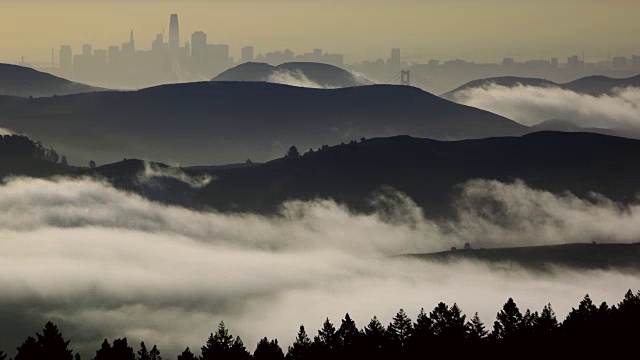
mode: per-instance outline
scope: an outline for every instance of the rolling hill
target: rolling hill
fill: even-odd
[[[324,144],[333,145],[361,138],[407,135],[447,140],[525,134],[530,129],[506,118],[484,111],[450,102],[416,88],[386,85],[377,85],[336,89],[311,89],[268,83],[242,82],[204,82],[166,85],[132,92],[100,92],[45,98],[0,100],[0,127],[26,134],[51,146],[67,156],[72,164],[86,164],[92,159],[100,163],[114,162],[124,158],[142,158],[184,165],[239,163],[249,159],[256,163],[282,156],[292,144],[301,149],[317,148]]]
[[[0,95],[4,95],[22,97],[40,97],[59,96],[100,91],[106,90],[74,82],[26,67],[7,64],[0,64]]]
[[[486,86],[492,84],[507,87],[514,87],[520,85],[535,87],[554,87],[573,91],[577,93],[590,95],[594,96],[609,95],[613,94],[616,88],[640,87],[640,75],[628,78],[612,78],[604,76],[592,76],[586,77],[564,84],[559,84],[548,80],[532,78],[506,77],[489,78],[471,81],[451,91],[441,95],[445,99],[456,100],[456,94],[462,91]]]
[[[224,72],[212,79],[212,81],[238,81],[269,82],[282,83],[288,79],[290,81],[297,81],[301,83],[308,82],[315,84],[319,87],[333,88],[337,88],[367,85],[372,85],[370,81],[356,76],[350,72],[335,66],[326,64],[309,62],[295,62],[282,64],[275,67],[265,63],[248,62],[237,66]]]

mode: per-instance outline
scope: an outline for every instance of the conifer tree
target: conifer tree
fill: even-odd
[[[94,360],[110,360],[111,346],[106,338],[103,342],[101,345],[101,349],[97,350]]]
[[[17,353],[14,360],[39,360],[45,357],[41,348],[33,337],[29,336],[21,346],[17,348]]]
[[[359,339],[360,332],[357,327],[355,322],[351,318],[349,314],[347,313],[342,321],[341,325],[337,332],[337,336],[339,341],[339,345],[343,348],[349,348],[355,346]]]
[[[228,356],[230,352],[231,347],[233,343],[233,336],[229,334],[229,333],[223,321],[221,321],[218,326],[216,333],[212,333],[209,337],[205,346],[202,347],[202,360],[216,360],[221,357]]]
[[[254,359],[259,360],[280,360],[284,359],[284,354],[276,339],[270,341],[265,337],[258,342],[256,349],[254,352]]]
[[[298,332],[296,339],[292,345],[288,349],[287,358],[293,360],[299,360],[307,358],[312,344],[307,334],[303,325],[301,325]]]
[[[328,318],[324,321],[323,326],[318,332],[318,338],[321,344],[328,349],[332,349],[335,348],[336,342],[336,330],[334,326]]]
[[[246,348],[240,336],[237,336],[233,342],[230,350],[230,354],[229,358],[232,360],[244,360],[251,359],[251,356],[249,352]]]
[[[190,350],[188,346],[179,356],[178,354],[177,360],[196,360],[196,357]]]
[[[137,360],[151,360],[151,357],[143,340],[140,344],[140,348],[137,353]]]
[[[391,341],[396,345],[402,347],[406,346],[408,344],[413,327],[411,319],[408,317],[403,309],[400,309],[398,313],[394,317],[388,327],[387,332],[389,335]]]
[[[467,324],[467,329],[468,338],[471,340],[477,341],[482,339],[486,337],[488,332],[487,332],[483,323],[480,319],[477,312],[476,312],[472,318]]]
[[[57,326],[51,322],[47,322],[43,330],[42,335],[36,334],[38,339],[37,342],[44,356],[50,360],[73,360],[73,351],[68,348],[70,341],[65,341]]]
[[[155,344],[149,354],[150,356],[150,360],[162,360],[162,358],[159,350]]]
[[[503,307],[503,309],[497,314],[492,335],[495,339],[507,339],[516,335],[520,329],[523,317],[514,300],[510,297]]]

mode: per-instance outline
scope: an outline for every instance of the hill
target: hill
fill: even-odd
[[[92,159],[100,163],[114,162],[124,158],[144,158],[185,165],[238,163],[250,159],[256,163],[282,156],[292,144],[304,149],[337,144],[355,139],[409,134],[413,136],[441,139],[459,139],[526,134],[528,128],[503,117],[484,111],[450,102],[413,87],[379,85],[334,89],[313,89],[266,83],[244,82],[203,82],[167,85],[130,92],[101,92],[45,98],[12,100],[0,103],[0,127],[28,135],[52,146],[68,157],[71,163],[85,165]]]
[[[550,271],[554,265],[581,270],[614,270],[637,273],[640,271],[640,243],[632,244],[570,244],[547,246],[483,249],[467,249],[453,250],[436,253],[408,255],[407,256],[429,261],[445,262],[459,260],[475,260],[493,263],[499,266],[506,267],[514,265],[540,271]]]
[[[209,173],[217,179],[198,191],[197,197],[202,203],[220,210],[272,212],[283,202],[289,199],[333,198],[359,211],[372,211],[369,201],[372,194],[384,187],[391,187],[406,194],[431,216],[446,216],[453,213],[452,200],[459,190],[458,185],[475,178],[492,179],[508,182],[518,179],[524,180],[529,186],[557,193],[569,191],[584,198],[595,191],[619,202],[631,202],[639,188],[640,169],[632,165],[640,159],[640,141],[588,133],[539,132],[523,136],[457,141],[440,141],[403,136],[372,139],[361,142],[335,146],[294,159],[280,159],[248,168],[219,170]]]
[[[26,67],[7,64],[0,64],[0,95],[16,96],[21,97],[41,97],[58,96],[99,91],[105,90],[74,82]]]
[[[336,88],[348,87],[366,85],[370,85],[370,82],[362,78],[357,77],[350,72],[335,66],[321,63],[305,62],[295,62],[282,64],[275,67],[265,63],[248,62],[237,66],[224,72],[212,79],[212,81],[244,81],[286,83],[288,81],[296,81],[300,83],[307,82],[317,85],[317,87]]]
[[[532,78],[502,77],[475,80],[465,84],[451,91],[441,95],[444,99],[456,100],[456,93],[470,89],[483,87],[492,84],[508,87],[514,87],[520,85],[536,87],[554,87],[594,96],[609,95],[613,94],[615,89],[619,88],[634,87],[640,87],[640,75],[628,78],[613,78],[602,76],[592,76],[586,77],[564,84],[559,84],[548,80]]]
[[[569,191],[581,197],[590,198],[592,192],[600,193],[617,202],[632,203],[639,188],[640,169],[633,165],[640,160],[640,141],[589,133],[538,132],[520,137],[508,137],[458,141],[440,141],[402,136],[373,139],[325,148],[294,158],[281,158],[266,163],[215,167],[197,167],[177,168],[157,163],[150,163],[139,160],[127,160],[90,169],[67,168],[68,175],[88,175],[106,178],[117,187],[140,193],[151,199],[198,208],[225,211],[246,211],[273,214],[284,201],[295,199],[307,200],[332,198],[359,212],[369,212],[374,209],[370,201],[373,194],[391,187],[405,193],[432,218],[455,216],[455,197],[461,189],[458,185],[472,179],[493,179],[505,182],[522,179],[531,187],[559,194]],[[3,170],[16,175],[21,173],[4,166]]]

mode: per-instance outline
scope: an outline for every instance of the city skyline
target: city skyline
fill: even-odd
[[[352,0],[340,4],[330,1],[322,4],[294,3],[287,1],[257,3],[245,0],[238,4],[223,1],[207,3],[194,1],[176,2],[164,1],[151,3],[137,0],[130,3],[82,2],[67,1],[55,4],[38,3],[38,7],[47,10],[35,16],[31,10],[34,3],[9,0],[0,27],[0,32],[11,36],[3,36],[1,61],[17,63],[22,55],[30,63],[47,63],[51,46],[64,40],[75,47],[88,42],[101,49],[118,42],[133,28],[140,43],[151,43],[162,30],[167,34],[170,26],[166,14],[179,13],[182,21],[182,38],[199,30],[209,33],[210,42],[229,44],[234,57],[239,59],[242,46],[252,44],[257,54],[277,49],[301,52],[314,48],[322,48],[335,53],[343,53],[347,63],[357,63],[364,60],[386,57],[389,48],[403,48],[403,57],[409,61],[425,61],[434,58],[442,60],[460,58],[480,62],[500,62],[502,58],[535,59],[563,58],[584,52],[587,58],[596,61],[616,56],[638,54],[639,48],[634,36],[640,29],[632,17],[632,8],[640,6],[626,1],[624,7],[608,9],[609,18],[618,17],[610,32],[604,35],[596,29],[605,26],[606,19],[598,17],[606,4],[598,0],[583,2],[578,7],[574,1],[558,1],[552,13],[535,10],[530,1],[517,5],[505,5],[508,11],[500,13],[500,19],[487,11],[500,0],[483,0],[484,8],[465,1],[459,2],[465,9],[463,16],[455,7],[443,5],[441,1],[430,1],[417,5],[408,0],[404,0],[395,6],[379,1],[362,13],[361,2]],[[303,25],[311,28],[303,35],[291,30]],[[298,17],[311,11],[318,15],[303,21]],[[416,5],[412,13],[406,13],[407,2]],[[100,13],[99,17],[88,17],[89,10]],[[376,23],[384,14],[387,18],[384,23]],[[518,19],[525,11],[527,19]],[[477,44],[490,44],[479,49]],[[422,18],[417,17],[423,11]]]

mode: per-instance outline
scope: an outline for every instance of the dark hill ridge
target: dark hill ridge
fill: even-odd
[[[0,64],[0,95],[5,95],[23,97],[41,97],[58,96],[99,91],[104,91],[104,89],[94,87],[74,82],[46,73],[35,70],[31,68],[7,64]]]
[[[322,87],[333,88],[339,88],[366,85],[371,85],[370,81],[358,77],[350,72],[335,66],[321,63],[307,62],[297,62],[285,63],[274,67],[265,63],[250,62],[239,65],[220,74],[211,80],[214,81],[248,81],[261,82],[272,81],[272,77],[280,74],[284,74],[299,80],[304,80],[303,77],[312,82]]]
[[[426,211],[428,217],[447,217],[455,214],[453,201],[460,190],[458,185],[472,179],[493,179],[506,182],[522,179],[530,186],[560,194],[569,191],[586,199],[594,191],[622,203],[634,203],[640,188],[640,168],[634,165],[640,161],[640,141],[588,133],[539,132],[519,137],[507,137],[457,141],[441,141],[403,136],[371,139],[360,142],[330,147],[292,159],[281,158],[264,164],[224,167],[197,167],[177,169],[161,164],[153,163],[157,168],[174,174],[179,170],[196,179],[206,175],[215,180],[204,187],[193,188],[180,181],[181,177],[158,177],[155,187],[141,186],[138,175],[145,169],[144,161],[130,160],[78,171],[82,174],[104,177],[118,187],[140,193],[152,199],[200,208],[211,208],[223,211],[246,211],[273,214],[285,200],[300,199],[332,198],[358,211],[368,212],[373,210],[369,201],[372,194],[388,187],[404,192]],[[21,175],[20,171],[12,171],[7,165],[3,170],[8,174]],[[47,175],[45,169],[32,172]],[[61,172],[57,167],[52,175]]]
[[[559,84],[548,80],[532,78],[506,77],[489,78],[472,81],[440,96],[450,100],[456,100],[456,93],[465,90],[482,87],[492,84],[508,87],[514,87],[520,85],[536,87],[554,87],[594,96],[609,95],[613,94],[617,88],[640,87],[640,75],[628,78],[612,78],[604,76],[592,76],[586,77],[564,84]]]
[[[542,271],[552,270],[554,265],[579,270],[615,270],[636,273],[640,272],[640,243],[633,244],[570,244],[543,246],[507,248],[479,249],[464,249],[447,251],[436,253],[408,255],[407,256],[429,261],[446,262],[460,260],[474,260],[492,263],[501,266],[520,266],[530,269]]]
[[[86,164],[90,159],[104,163],[135,157],[185,165],[237,163],[248,159],[259,162],[282,156],[292,144],[302,149],[317,148],[324,144],[332,145],[364,137],[376,137],[406,134],[441,139],[457,139],[526,134],[528,128],[503,117],[484,111],[450,102],[416,88],[390,85],[380,85],[335,89],[313,89],[266,83],[242,82],[203,82],[167,85],[130,92],[101,92],[48,98],[24,99],[0,103],[0,126],[38,139],[67,155],[72,164]]]
[[[569,191],[579,196],[587,196],[593,192],[600,193],[616,201],[633,202],[639,189],[640,169],[633,164],[640,159],[640,141],[588,133],[569,133],[541,132],[522,136],[446,142],[405,136],[373,139],[358,143],[336,146],[295,159],[278,159],[265,164],[248,168],[214,171],[217,180],[199,191],[198,198],[205,204],[221,210],[246,210],[270,213],[283,202],[290,199],[332,198],[361,211],[370,211],[369,197],[382,187],[389,186],[407,194],[431,216],[452,215],[452,200],[459,190],[456,186],[472,179],[492,179],[509,182],[522,178],[529,186],[557,193]]]

